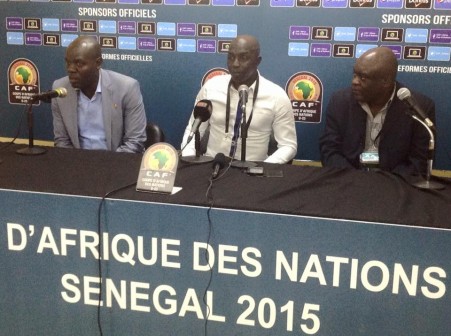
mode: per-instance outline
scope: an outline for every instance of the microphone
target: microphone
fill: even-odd
[[[32,101],[35,102],[40,100],[46,102],[50,102],[51,99],[59,97],[61,98],[66,97],[67,93],[67,92],[66,88],[62,87],[64,88],[59,88],[49,91],[41,93],[36,94],[32,96]]]
[[[193,115],[195,119],[192,125],[190,134],[189,135],[187,139],[187,143],[189,143],[192,139],[194,135],[198,130],[198,129],[202,122],[206,121],[210,118],[212,111],[212,104],[210,100],[204,99],[196,103],[195,107],[194,108]]]
[[[434,125],[432,121],[430,120],[417,103],[411,94],[410,90],[406,88],[400,88],[397,92],[397,97],[401,100],[405,102],[414,112],[414,113],[422,119],[427,125],[429,127],[433,129]]]
[[[245,108],[246,104],[248,100],[248,96],[249,88],[247,85],[243,84],[239,86],[238,90],[240,102],[242,109]]]
[[[224,154],[222,153],[217,153],[213,161],[213,168],[212,179],[216,179],[218,176],[220,171],[226,164],[226,158]]]

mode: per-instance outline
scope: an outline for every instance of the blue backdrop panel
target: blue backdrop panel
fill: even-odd
[[[104,48],[105,67],[137,78],[141,83],[148,118],[162,126],[169,142],[178,148],[196,95],[204,75],[212,68],[226,67],[226,54],[220,46],[238,34],[254,34],[261,42],[263,59],[260,69],[263,75],[284,87],[294,74],[306,71],[318,77],[322,84],[322,114],[317,119],[297,122],[299,149],[297,159],[319,160],[318,138],[324,126],[324,109],[332,92],[350,84],[354,59],[371,46],[382,45],[391,46],[399,57],[399,80],[436,100],[438,132],[435,168],[451,169],[451,134],[446,130],[451,121],[448,102],[451,44],[451,5],[448,1],[418,0],[369,1],[345,0],[326,1],[282,0],[260,1],[220,0],[74,1],[0,1],[0,28],[0,68],[5,79],[0,82],[0,136],[14,136],[24,106],[8,103],[8,67],[17,59],[24,58],[33,62],[39,71],[39,86],[42,91],[48,90],[55,79],[65,75],[64,60],[65,46],[78,34],[88,34],[113,41],[111,47]],[[52,140],[52,119],[49,104],[35,107],[35,138]],[[28,25],[34,20],[38,23],[37,28]],[[169,48],[159,44],[169,40]],[[144,32],[143,25],[148,27],[152,33]],[[28,136],[24,130],[20,136]]]
[[[381,335],[446,335],[449,331],[450,299],[449,295],[451,260],[449,253],[451,231],[338,220],[212,209],[209,220],[206,208],[111,200],[107,200],[101,212],[102,258],[102,306],[100,310],[100,322],[105,335],[204,335],[206,310],[204,299],[209,305],[208,335]],[[97,302],[99,296],[99,265],[96,257],[99,199],[8,191],[1,191],[0,220],[0,335],[98,335]],[[211,247],[208,256],[213,271],[208,271],[205,249],[207,241]]]

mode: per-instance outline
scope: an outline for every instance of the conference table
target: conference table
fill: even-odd
[[[179,160],[175,183],[180,190],[172,195],[135,191],[142,158],[141,154],[50,148],[42,155],[20,155],[15,151],[25,145],[11,145],[0,149],[0,240],[0,300],[0,335],[338,335],[444,335],[450,331],[451,211],[451,180],[432,178],[444,186],[442,190],[418,189],[411,184],[419,177],[403,177],[385,172],[260,163],[266,175],[255,177],[236,167],[222,167],[219,178],[211,181],[212,163],[194,164]]]

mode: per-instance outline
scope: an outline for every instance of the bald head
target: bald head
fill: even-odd
[[[231,43],[231,48],[234,47],[243,47],[247,49],[249,51],[254,51],[259,57],[260,53],[260,45],[258,41],[255,36],[249,35],[238,35]]]
[[[376,48],[370,49],[360,56],[357,62],[364,63],[364,67],[372,69],[376,73],[381,77],[385,78],[389,81],[394,82],[396,78],[398,63],[396,57],[391,49],[386,47],[378,47]]]
[[[71,50],[77,50],[78,53],[83,52],[85,55],[94,59],[100,57],[101,57],[101,47],[97,40],[93,37],[89,36],[80,36],[74,40],[68,47],[68,53],[70,49]]]

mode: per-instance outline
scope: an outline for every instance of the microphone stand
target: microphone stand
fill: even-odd
[[[243,99],[241,106],[242,113],[241,128],[241,160],[239,161],[233,161],[231,165],[234,167],[243,168],[248,168],[257,166],[256,162],[252,162],[246,161],[246,144],[248,129],[246,114],[246,104]]]
[[[429,134],[430,138],[428,148],[428,155],[427,166],[426,179],[424,180],[413,183],[414,186],[418,188],[425,189],[439,190],[445,188],[442,184],[432,181],[430,181],[433,163],[433,158],[435,147],[434,135],[429,126],[423,121],[414,114],[411,114],[412,118],[416,120],[422,124],[427,130]]]
[[[28,129],[29,140],[28,147],[23,148],[16,151],[16,153],[23,155],[38,155],[42,154],[46,152],[46,149],[39,147],[34,147],[33,128],[33,115],[32,110],[33,100],[31,100],[27,109]]]
[[[213,157],[202,155],[201,151],[200,134],[199,130],[197,130],[194,135],[195,141],[195,148],[196,154],[193,156],[182,156],[181,159],[182,161],[192,163],[204,163],[208,162],[213,161]]]

